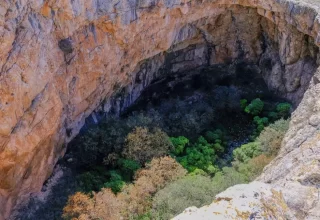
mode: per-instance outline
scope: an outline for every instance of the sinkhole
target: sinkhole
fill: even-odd
[[[113,187],[109,180],[114,177],[110,170],[122,173],[121,181],[127,184],[134,182],[134,175],[124,172],[119,164],[122,159],[129,158],[138,162],[140,167],[144,167],[153,157],[170,156],[178,161],[188,173],[204,173],[213,178],[216,172],[224,167],[234,167],[234,150],[248,143],[253,143],[265,127],[282,118],[288,119],[291,113],[299,104],[318,66],[317,57],[319,50],[314,44],[312,38],[300,32],[293,26],[279,22],[277,25],[266,18],[259,15],[255,9],[243,7],[231,7],[218,15],[203,18],[183,26],[176,31],[174,42],[168,50],[155,55],[138,63],[134,71],[127,74],[129,83],[118,82],[114,83],[112,96],[105,99],[101,104],[87,119],[79,134],[69,143],[65,157],[61,158],[52,176],[44,185],[42,192],[44,199],[37,196],[31,199],[28,204],[20,208],[19,212],[23,214],[25,219],[60,219],[69,196],[78,191],[88,192],[93,191],[97,192],[104,187]],[[173,150],[168,146],[167,137],[172,145],[181,136],[188,140],[181,149],[177,147]],[[137,149],[125,149],[131,140]],[[67,135],[72,135],[72,130],[68,130]],[[154,145],[161,147],[147,148]],[[204,154],[209,151],[210,156]]]

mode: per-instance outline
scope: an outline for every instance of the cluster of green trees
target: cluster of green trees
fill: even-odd
[[[266,165],[275,157],[281,145],[281,141],[288,127],[288,118],[290,114],[291,105],[287,103],[280,103],[269,109],[261,99],[255,99],[250,102],[244,99],[239,102],[245,114],[249,114],[256,128],[253,134],[252,142],[247,143],[234,150],[232,164],[223,167],[219,162],[227,150],[229,140],[227,132],[222,129],[209,129],[206,123],[202,120],[189,120],[185,125],[188,129],[178,129],[177,125],[168,124],[163,120],[164,116],[154,111],[149,115],[137,114],[124,119],[111,118],[96,127],[91,128],[73,144],[78,145],[74,152],[78,166],[85,170],[77,178],[80,193],[76,194],[70,198],[63,215],[65,219],[80,219],[85,215],[87,219],[95,219],[99,218],[118,219],[120,215],[126,219],[168,219],[176,215],[189,206],[200,206],[210,203],[215,195],[229,187],[236,184],[249,182],[258,176]],[[202,109],[194,115],[204,114],[204,118],[209,117],[211,111]],[[169,117],[181,120],[187,119],[174,112]],[[98,212],[94,204],[99,204],[100,208],[110,211],[106,213]],[[103,200],[107,195],[114,200],[108,202]],[[195,127],[196,131],[189,137],[191,127]],[[178,125],[182,127],[183,122],[179,121]],[[113,209],[109,206],[117,207]]]
[[[240,105],[243,110],[247,113],[253,116],[253,122],[254,122],[256,126],[256,130],[253,135],[256,136],[270,123],[271,123],[282,118],[287,119],[290,115],[290,111],[292,107],[290,103],[285,103],[287,102],[277,104],[273,109],[264,110],[265,103],[259,98],[257,98],[253,100],[250,103],[245,99],[240,100]]]
[[[184,136],[175,137],[171,137],[170,139],[173,145],[173,150],[171,151],[171,155],[176,158],[179,163],[186,169],[190,172],[206,172],[210,174],[214,174],[219,169],[214,165],[219,155],[222,155],[224,151],[227,144],[224,133],[219,129],[212,131],[207,131],[204,136],[199,137],[196,142],[192,143]]]

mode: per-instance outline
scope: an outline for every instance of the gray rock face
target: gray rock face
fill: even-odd
[[[258,180],[266,182],[277,188],[282,190],[285,199],[289,205],[301,219],[319,219],[320,215],[319,211],[320,207],[319,193],[320,181],[320,135],[319,128],[320,124],[319,117],[319,97],[320,85],[317,80],[319,72],[317,71],[310,84],[308,89],[305,93],[303,98],[297,109],[293,114],[289,129],[283,141],[280,153],[266,168]]]

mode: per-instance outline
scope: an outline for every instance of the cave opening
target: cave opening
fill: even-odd
[[[125,144],[125,137],[137,127],[147,127],[151,133],[155,128],[159,128],[170,137],[187,137],[190,142],[196,142],[201,136],[206,137],[206,132],[221,130],[225,139],[223,144],[225,148],[216,161],[217,168],[230,167],[233,159],[233,150],[252,141],[257,128],[252,115],[248,114],[241,107],[241,100],[248,100],[249,104],[251,100],[260,99],[264,104],[264,112],[260,114],[261,118],[273,112],[279,103],[287,103],[291,101],[269,90],[258,66],[251,63],[240,62],[236,63],[209,66],[204,66],[172,75],[153,79],[151,83],[142,90],[138,98],[127,107],[120,111],[121,106],[128,95],[127,88],[120,88],[113,98],[108,114],[99,111],[87,118],[86,123],[76,138],[69,144],[67,153],[58,163],[52,176],[44,185],[42,192],[48,197],[44,203],[38,196],[21,209],[25,219],[32,219],[36,216],[42,218],[59,218],[69,196],[80,190],[87,192],[91,190],[98,192],[102,186],[102,182],[110,179],[105,171],[114,169],[112,162],[115,153],[120,154]],[[131,182],[133,178],[124,176],[125,182]],[[112,160],[109,164],[105,163],[106,159]],[[143,82],[136,79],[137,84]],[[122,139],[117,141],[110,139],[118,139]]]
[[[87,119],[79,134],[69,145],[66,155],[59,162],[52,177],[44,184],[43,193],[50,194],[44,203],[39,204],[39,198],[30,201],[27,207],[22,208],[25,219],[32,219],[36,216],[41,219],[60,218],[68,197],[80,189],[86,192],[92,190],[98,192],[113,175],[105,171],[119,168],[114,163],[118,160],[127,141],[128,134],[138,127],[147,128],[147,132],[156,133],[155,127],[161,129],[167,137],[186,137],[190,143],[198,143],[199,137],[205,137],[210,132],[219,137],[213,141],[212,146],[223,145],[223,149],[215,160],[214,169],[233,166],[234,150],[248,143],[253,143],[263,129],[283,117],[287,119],[290,113],[300,102],[317,67],[317,56],[319,52],[312,39],[289,25],[281,30],[274,23],[259,15],[255,9],[241,7],[232,7],[217,16],[209,17],[181,27],[177,33],[175,43],[168,50],[140,62],[133,72],[127,73],[129,83],[124,85],[120,82],[114,83],[112,96],[105,100]],[[258,114],[245,109],[258,98],[264,104]],[[164,154],[177,158],[188,157],[186,149],[179,155],[172,156],[172,152],[168,151]],[[124,175],[121,181],[132,183],[134,177]],[[284,103],[287,111],[283,116],[277,108]],[[185,168],[191,173],[199,168],[193,164]],[[215,172],[211,167],[206,172],[213,176]],[[183,166],[186,161],[177,159]],[[34,211],[25,211],[31,207]],[[299,43],[299,50],[295,45]]]

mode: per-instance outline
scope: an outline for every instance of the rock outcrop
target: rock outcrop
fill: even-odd
[[[217,220],[236,219],[265,219],[292,220],[296,218],[291,212],[291,211],[284,200],[281,192],[273,189],[267,184],[259,182],[254,182],[247,184],[237,185],[229,188],[225,191],[217,195],[215,199],[211,205],[205,206],[200,208],[192,207],[187,209],[181,214],[171,220],[206,220],[213,219]]]
[[[95,111],[95,115],[103,114],[113,108],[121,111],[136,100],[144,88],[163,75],[173,74],[205,65],[230,64],[241,62],[252,63],[257,65],[270,88],[299,105],[293,116],[290,128],[279,157],[270,164],[260,179],[277,187],[284,187],[288,190],[292,187],[302,193],[306,193],[305,197],[296,200],[291,198],[292,194],[284,192],[284,198],[291,201],[288,206],[309,213],[317,213],[316,190],[318,186],[319,164],[320,154],[317,140],[320,114],[318,93],[320,79],[318,75],[320,37],[319,2],[311,0],[184,0],[111,0],[5,0],[0,2],[0,197],[0,219],[7,217],[14,206],[24,200],[31,193],[40,190],[43,183],[48,177],[59,157],[63,156],[66,144],[76,135],[84,124],[87,117]],[[302,204],[303,199],[312,198],[312,204]],[[287,179],[289,184],[285,186]]]

